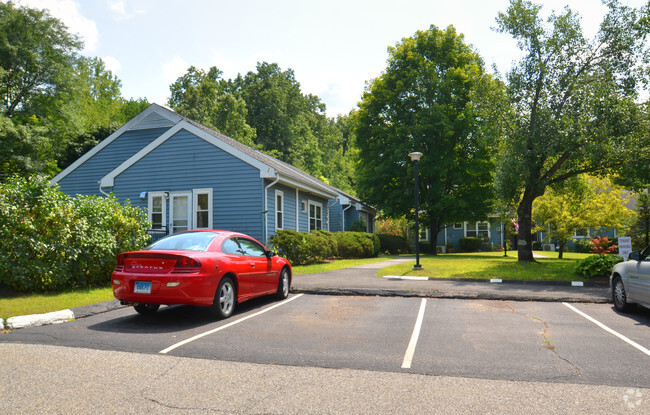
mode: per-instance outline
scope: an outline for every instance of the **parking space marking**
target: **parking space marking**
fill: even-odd
[[[567,307],[575,312],[598,326],[607,332],[614,335],[647,355],[650,356],[650,350],[642,346],[628,338],[608,327],[590,316],[567,303],[562,303]]]
[[[421,302],[419,311],[414,328],[409,344],[407,348],[401,368],[403,369],[407,369],[411,368],[412,361],[415,351],[421,328],[425,310],[427,301],[424,297]]]
[[[206,332],[200,334],[175,344],[159,352],[161,354],[166,354],[171,351],[179,347],[204,337],[240,323],[247,320],[265,313],[269,311],[285,304],[303,296],[303,294],[299,294],[288,299],[250,315],[246,316],[227,324]]]

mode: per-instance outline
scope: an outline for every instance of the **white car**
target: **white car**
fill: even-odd
[[[613,301],[616,309],[621,312],[629,311],[631,304],[638,304],[650,309],[650,246],[641,251],[634,251],[629,254],[627,261],[616,264],[613,268],[610,278],[610,285],[612,292]]]

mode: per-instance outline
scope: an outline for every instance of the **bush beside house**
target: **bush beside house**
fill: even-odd
[[[405,237],[389,234],[379,233],[377,235],[380,241],[380,248],[381,252],[386,253],[393,255],[397,255],[407,253],[409,252],[409,243]]]
[[[341,232],[315,231],[311,233],[300,233],[293,230],[281,230],[271,237],[271,243],[280,255],[285,257],[294,265],[302,265],[316,262],[330,258],[358,258],[373,257],[378,255],[381,247],[379,237],[375,234],[360,232]]]
[[[56,186],[50,187],[45,178],[9,178],[0,187],[0,285],[18,292],[36,292],[109,285],[110,275],[115,266],[116,257],[120,252],[138,249],[144,246],[149,240],[146,230],[149,226],[144,212],[128,203],[121,205],[114,196],[108,198],[92,196],[71,197],[59,191]]]

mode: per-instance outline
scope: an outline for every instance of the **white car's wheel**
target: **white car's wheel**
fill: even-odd
[[[617,311],[622,312],[629,311],[630,305],[627,301],[627,297],[624,285],[622,280],[620,276],[615,276],[612,282],[612,294],[614,305]]]

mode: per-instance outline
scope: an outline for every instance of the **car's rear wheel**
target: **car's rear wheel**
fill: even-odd
[[[210,311],[213,316],[219,319],[224,319],[230,317],[233,313],[236,301],[236,290],[233,281],[230,277],[224,277],[220,282],[216,291],[214,301]]]
[[[283,268],[281,272],[278,284],[278,290],[277,288],[276,298],[282,300],[287,298],[289,294],[289,289],[291,280],[290,278],[290,274],[287,268]]]
[[[140,314],[152,314],[156,313],[160,306],[159,304],[141,303],[140,304],[136,304],[134,307],[135,311],[139,313]]]
[[[624,285],[620,276],[615,276],[612,282],[612,294],[614,305],[617,310],[621,312],[625,312],[630,310],[630,305],[627,301],[626,291]]]

